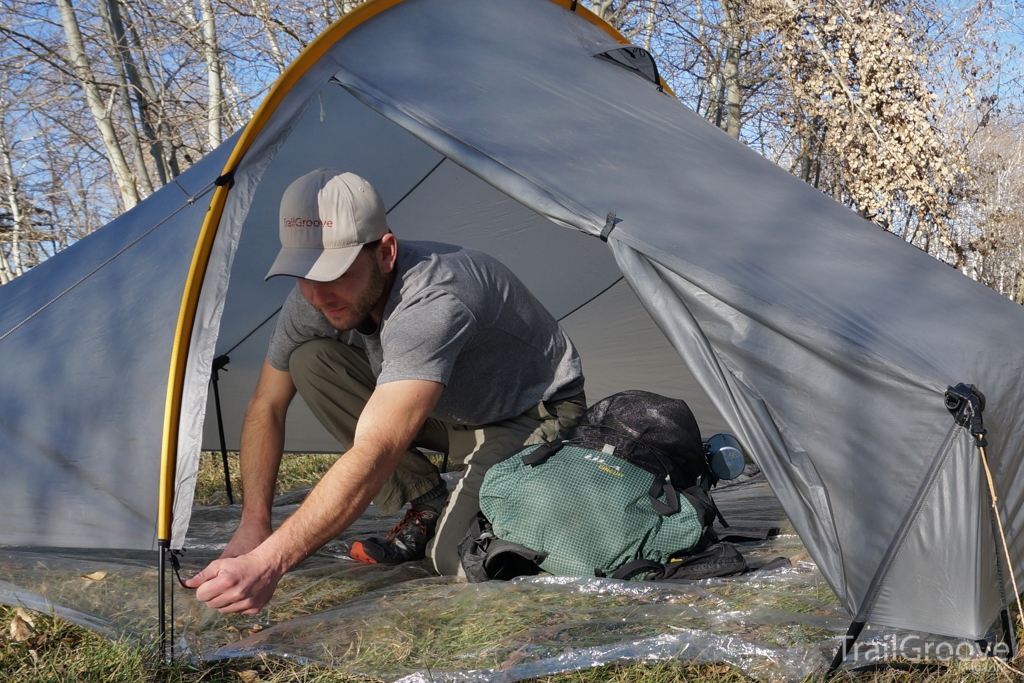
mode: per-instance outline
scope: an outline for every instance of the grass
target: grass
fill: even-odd
[[[282,462],[275,490],[275,496],[315,485],[326,471],[332,466],[340,455],[335,453],[314,453],[310,454],[286,454]],[[201,455],[194,500],[196,505],[211,505],[227,503],[227,499],[223,467],[223,455],[218,451],[204,451]],[[235,504],[243,501],[238,451],[228,452],[228,461],[232,492]],[[426,454],[437,466],[441,465],[441,455]],[[451,470],[463,469],[463,466],[449,466]]]
[[[317,453],[313,454],[286,454],[283,460],[274,494],[279,495],[287,492],[313,486],[334,463],[340,455],[328,453]],[[223,458],[221,452],[207,451],[202,453],[197,478],[194,502],[199,505],[210,505],[227,503],[227,499],[223,469]],[[235,503],[240,503],[243,499],[238,452],[228,452],[228,460],[232,491]]]
[[[801,623],[740,623],[742,619],[728,617],[754,608],[808,616],[808,622],[835,609],[836,599],[825,585],[812,583],[799,589],[756,582],[712,582],[697,589],[668,592],[652,605],[644,596],[604,594],[599,601],[573,590],[540,590],[527,584],[513,589],[498,584],[475,588],[432,579],[399,586],[380,602],[394,601],[393,609],[373,610],[353,621],[312,623],[313,639],[337,644],[337,651],[325,653],[349,671],[427,668],[457,662],[457,668],[506,668],[519,662],[524,652],[556,654],[567,645],[577,648],[598,645],[626,636],[640,638],[674,629],[697,628],[711,632],[750,637],[785,648],[825,640],[830,633]],[[199,664],[180,662],[164,665],[151,649],[128,641],[113,641],[54,617],[0,605],[0,681],[23,682],[200,683],[237,683],[344,682],[374,681],[329,667],[270,657],[228,660]],[[736,683],[755,680],[729,664],[697,664],[673,661],[602,666],[535,680],[544,683]],[[278,623],[307,612],[338,604],[367,590],[358,580],[320,578],[315,571],[304,577],[295,576],[294,615],[285,599],[269,620]],[[959,663],[944,671],[886,671],[859,675],[856,680],[874,683],[958,683],[1020,680],[1024,677],[988,661]],[[309,487],[334,463],[336,455],[288,455],[283,463],[278,493]],[[225,497],[220,453],[204,453],[195,497],[198,504],[212,504]],[[680,619],[680,608],[699,607],[704,617]],[[234,630],[246,636],[245,623],[252,620],[237,615],[224,623],[239,623]],[[240,494],[236,457],[230,457],[237,503]],[[73,585],[85,583],[91,591],[107,590],[101,581],[93,585],[75,575]],[[124,609],[141,614],[147,610],[126,604]],[[804,682],[825,683],[822,673]],[[482,591],[489,592],[487,601],[478,599]]]
[[[17,618],[15,608],[0,606],[0,623],[4,628],[0,636],[0,681],[15,683],[201,683],[371,683],[375,679],[361,678],[331,668],[272,658],[226,660],[197,666],[185,663],[164,664],[149,650],[123,642],[114,642],[56,618],[36,613],[26,613],[35,624],[20,632],[20,639],[13,638],[9,624]],[[537,683],[746,683],[752,680],[733,667],[723,664],[695,664],[671,661],[598,667],[536,679]],[[904,672],[891,670],[858,675],[854,680],[866,683],[981,683],[1024,680],[1022,676],[989,663],[958,664],[945,671]],[[827,683],[822,674],[807,678],[805,683]],[[834,682],[850,680],[845,674],[833,678]]]

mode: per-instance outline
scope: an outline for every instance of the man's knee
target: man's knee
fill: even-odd
[[[312,340],[303,344],[293,351],[289,360],[289,371],[296,386],[301,392],[302,386],[312,383],[321,383],[324,379],[333,384],[339,383],[348,384],[353,380],[372,389],[375,383],[366,354],[362,349],[331,339],[324,338]]]
[[[308,341],[294,350],[289,359],[289,372],[293,377],[306,375],[312,372],[320,373],[325,366],[329,368],[332,347],[338,345],[337,341],[325,338]]]

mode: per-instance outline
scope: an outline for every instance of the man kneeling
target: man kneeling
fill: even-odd
[[[242,430],[241,457],[244,505],[240,524],[221,557],[186,582],[208,606],[221,611],[255,613],[269,601],[282,575],[331,540],[359,517],[372,500],[381,515],[393,514],[408,502],[412,506],[388,536],[353,542],[350,553],[353,560],[375,563],[398,563],[430,556],[440,574],[457,574],[460,569],[456,546],[478,509],[478,490],[488,468],[529,445],[564,437],[586,409],[580,360],[571,340],[526,287],[500,262],[480,252],[441,243],[398,241],[387,227],[383,202],[368,182],[350,173],[321,168],[294,181],[283,195],[280,211],[281,250],[267,277],[293,276],[298,282],[284,303]],[[285,416],[296,391],[346,451],[276,532],[269,526],[274,487],[283,451]],[[437,469],[416,447],[447,453],[451,462],[467,465],[451,497]]]

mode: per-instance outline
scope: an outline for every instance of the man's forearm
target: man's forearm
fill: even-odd
[[[292,568],[346,529],[366,510],[375,495],[393,471],[402,453],[402,449],[384,452],[369,446],[355,446],[337,461],[310,493],[297,511],[283,523],[281,527],[254,552],[282,572]]]
[[[240,462],[244,495],[242,521],[246,523],[269,523],[276,481],[283,453],[285,412],[273,410],[270,406],[251,405],[246,415],[241,437]]]

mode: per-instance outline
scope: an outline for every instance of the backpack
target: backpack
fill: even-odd
[[[610,396],[591,407],[566,439],[527,448],[488,470],[480,491],[480,512],[459,547],[464,570],[470,582],[544,572],[562,576],[609,576],[615,578],[687,579],[726,575],[746,569],[742,556],[732,545],[718,544],[712,524],[720,515],[708,491],[719,479],[709,464],[696,422],[685,402],[638,390]]]

